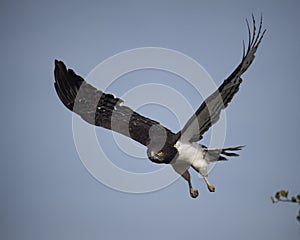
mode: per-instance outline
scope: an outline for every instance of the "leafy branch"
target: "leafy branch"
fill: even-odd
[[[284,202],[295,203],[300,205],[300,194],[296,195],[298,196],[293,196],[289,197],[288,194],[289,194],[288,191],[282,190],[277,192],[276,193],[273,197],[272,195],[271,198],[272,203]],[[300,211],[299,209],[298,213],[297,217],[296,217],[299,222],[300,220]]]

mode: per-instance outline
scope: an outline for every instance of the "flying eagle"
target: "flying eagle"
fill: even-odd
[[[148,118],[139,114],[128,107],[123,105],[123,100],[110,94],[105,93],[95,88],[78,75],[71,69],[67,69],[65,65],[62,61],[55,60],[55,71],[54,69],[55,81],[54,86],[59,97],[63,104],[70,110],[81,116],[81,118],[91,124],[109,129],[129,137],[147,147],[147,156],[153,162],[161,164],[171,164],[174,170],[184,178],[188,183],[190,196],[194,198],[198,197],[198,191],[192,187],[189,169],[190,165],[196,171],[201,174],[205,181],[210,192],[215,192],[215,187],[207,180],[209,164],[216,161],[227,160],[226,156],[240,156],[233,151],[241,150],[243,146],[227,148],[208,148],[196,142],[202,139],[204,133],[214,124],[219,120],[222,111],[228,104],[237,92],[242,81],[241,75],[248,69],[254,59],[256,51],[263,37],[266,30],[262,30],[262,17],[261,17],[258,31],[256,31],[256,23],[252,14],[253,29],[251,31],[248,21],[246,20],[249,36],[247,50],[243,42],[243,54],[241,62],[227,79],[223,82],[219,88],[206,99],[188,121],[181,131],[174,133],[156,121]]]

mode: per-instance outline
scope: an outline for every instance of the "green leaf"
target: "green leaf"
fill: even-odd
[[[297,216],[297,220],[300,221],[300,211],[299,211]]]
[[[285,198],[289,197],[288,196],[288,191],[281,190],[280,193],[281,196]]]
[[[298,194],[297,197],[298,201],[300,201],[300,194]]]
[[[275,200],[273,196],[270,197],[273,204],[274,202],[275,204]]]
[[[275,197],[277,200],[280,200],[280,192],[276,192]]]
[[[297,201],[296,197],[292,196],[291,199],[292,202],[296,202]]]

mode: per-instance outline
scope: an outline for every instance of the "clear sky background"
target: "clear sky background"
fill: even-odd
[[[269,197],[282,188],[296,194],[300,192],[299,126],[300,118],[299,105],[300,7],[299,1],[258,1],[1,1],[0,6],[0,50],[1,86],[0,103],[1,110],[0,211],[0,238],[8,240],[63,239],[214,239],[299,239],[299,223],[295,220],[299,206],[288,204],[273,205]],[[267,33],[252,65],[245,75],[241,89],[227,110],[227,133],[225,145],[248,145],[239,158],[218,164],[210,174],[210,181],[216,185],[216,193],[209,193],[202,179],[193,176],[194,185],[200,190],[200,197],[195,200],[189,197],[186,182],[180,179],[163,190],[145,194],[129,194],[113,190],[96,181],[88,172],[79,159],[72,136],[72,115],[59,101],[53,87],[54,58],[62,59],[79,74],[85,76],[100,62],[121,51],[139,47],[164,47],[180,51],[198,61],[210,74],[218,86],[240,61],[242,49],[242,40],[247,40],[246,18],[250,18],[252,12],[258,17],[262,12]],[[122,94],[130,79],[138,84],[151,81],[172,83],[173,75],[154,71],[141,71],[137,74],[127,75],[119,80],[124,84],[116,85],[112,91]],[[144,108],[143,113],[160,121],[171,129],[176,129],[172,115]],[[154,165],[146,159],[137,161],[123,154],[122,167],[139,162],[146,170]],[[192,106],[196,109],[203,100],[182,87],[183,94],[187,96]],[[100,142],[109,132],[98,128],[97,132]],[[111,146],[112,158],[120,158],[113,145]],[[177,86],[180,90],[180,81],[176,80]]]

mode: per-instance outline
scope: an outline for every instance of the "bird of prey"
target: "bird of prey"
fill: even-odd
[[[152,162],[160,164],[170,164],[176,172],[182,176],[188,183],[190,196],[195,199],[198,195],[198,191],[192,187],[191,179],[189,171],[190,166],[203,177],[206,184],[210,192],[215,192],[215,187],[207,180],[208,172],[208,167],[210,163],[222,160],[227,160],[227,156],[239,156],[235,151],[241,150],[243,146],[227,148],[209,148],[197,142],[202,139],[204,133],[214,124],[219,120],[222,110],[225,109],[234,96],[238,91],[242,80],[241,76],[248,68],[254,59],[258,47],[263,37],[266,30],[262,30],[262,16],[260,19],[259,27],[257,32],[255,19],[252,14],[252,22],[253,26],[251,30],[247,20],[246,20],[249,36],[247,49],[243,41],[243,53],[242,60],[236,68],[217,90],[210,95],[200,106],[187,122],[181,131],[175,133],[163,126],[158,122],[141,115],[130,108],[123,105],[123,100],[114,96],[115,95],[105,93],[95,88],[78,75],[71,69],[67,69],[65,65],[62,61],[55,60],[55,81],[54,85],[58,96],[64,105],[70,110],[82,117],[82,119],[93,125],[103,127],[127,136],[143,145],[147,147],[147,156]]]

